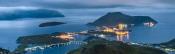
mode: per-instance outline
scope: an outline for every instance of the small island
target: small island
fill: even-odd
[[[38,26],[40,27],[44,27],[53,26],[65,24],[66,23],[60,22],[44,22],[46,23],[42,23]]]
[[[147,25],[157,24],[157,21],[156,21],[150,17],[148,16],[132,16],[124,14],[120,12],[111,12],[109,13],[108,13],[105,15],[101,17],[95,21],[91,23],[88,23],[88,25],[99,26],[116,26],[117,24],[121,24],[121,23],[129,25],[138,25],[147,24],[145,25],[149,24]]]

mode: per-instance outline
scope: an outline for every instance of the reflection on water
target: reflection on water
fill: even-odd
[[[105,32],[110,32],[115,34],[117,38],[118,41],[124,41],[125,38],[129,40],[129,32],[128,25],[126,24],[124,24],[120,23],[122,24],[117,24],[117,25],[113,27],[114,26],[110,27],[105,26],[103,30]]]

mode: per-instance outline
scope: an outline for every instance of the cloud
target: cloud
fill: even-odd
[[[65,13],[67,15],[78,15],[84,13],[91,12],[90,14],[97,15],[95,14],[102,13],[111,12],[115,11],[126,12],[146,12],[150,13],[157,12],[155,13],[162,12],[175,12],[175,10],[173,9],[175,9],[174,5],[175,5],[174,1],[170,0],[0,0],[0,12],[2,11],[6,11],[10,12],[12,10],[23,9],[27,9],[25,10],[30,9],[28,10],[33,9],[41,8],[48,9],[55,9],[59,11],[64,14]],[[85,14],[88,15],[89,15],[89,14]]]
[[[4,0],[6,1],[0,0],[0,6],[6,6],[4,7],[9,6],[33,6],[37,7],[52,8],[107,8],[120,7],[124,7],[129,6],[131,5],[121,4],[118,3],[122,3],[114,0],[110,0],[115,2],[110,2],[106,0],[95,0],[97,1],[91,0],[72,0],[74,1],[70,0],[41,0],[43,1],[39,0]]]
[[[169,0],[0,0],[0,6],[30,6],[35,7],[50,8],[65,8],[69,9],[76,8],[107,8],[122,7],[148,7],[163,8],[172,7],[172,5],[175,1]],[[172,3],[171,5],[167,3]]]
[[[99,15],[99,13],[103,13],[104,15],[104,13],[117,11],[124,12],[140,12],[151,13],[155,12],[153,13],[166,12],[175,12],[175,10],[173,9],[175,9],[174,5],[175,5],[174,1],[170,0],[0,0],[0,12],[2,11],[6,11],[11,12],[11,10],[24,9],[35,9],[39,8],[50,9],[55,9],[59,11],[64,14],[69,15],[79,15],[84,13],[88,13],[84,15],[91,15],[89,14],[95,15]]]
[[[159,3],[159,1],[163,3],[171,4],[175,5],[175,0],[157,0]]]
[[[1,12],[0,15],[0,20],[14,20],[24,18],[48,18],[59,17],[63,17],[65,16],[56,10],[44,9],[28,9],[24,8],[18,9],[15,10],[15,8],[10,11],[6,12]]]

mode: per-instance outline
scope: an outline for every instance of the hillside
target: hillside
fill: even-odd
[[[164,46],[166,48],[171,48],[175,49],[175,39],[173,39],[167,42],[165,42],[158,44],[154,44],[157,45]]]
[[[88,43],[88,44],[81,47],[81,48],[74,50],[71,51],[67,54],[167,54],[167,53],[162,51],[158,49],[146,47],[136,46],[132,45],[128,45],[122,42],[114,41],[100,40],[94,40],[89,42]]]
[[[107,13],[107,14],[101,17],[95,21],[91,23],[89,23],[89,25],[102,26],[114,26],[120,23],[131,24],[139,25],[147,22],[152,22],[156,24],[158,22],[156,21],[150,17],[148,16],[132,16],[124,14],[120,12],[110,12],[112,13]]]
[[[1,48],[0,49],[0,54],[9,54],[10,52],[11,51]]]

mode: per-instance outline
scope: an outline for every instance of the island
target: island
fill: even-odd
[[[68,52],[67,54],[167,54],[167,53],[161,50],[155,48],[147,47],[140,46],[130,45],[127,44],[119,41],[110,41],[103,39],[95,39],[88,41],[88,44],[84,45],[79,48]]]
[[[42,23],[38,26],[40,27],[44,27],[53,26],[65,24],[66,23],[60,22],[44,22],[46,23]]]
[[[30,48],[31,47],[36,48],[39,46],[40,49],[46,48],[52,46],[50,47],[54,46],[58,46],[56,45],[59,44],[63,43],[61,44],[69,42],[69,41],[73,39],[72,38],[69,34],[62,32],[54,32],[56,33],[47,34],[33,35],[28,36],[24,36],[20,37],[16,40],[17,44],[19,44],[17,48],[13,51],[13,53],[18,54],[25,54],[28,47]],[[35,47],[36,45],[37,47]]]
[[[47,9],[32,9],[30,10],[16,10],[9,12],[2,12],[0,15],[0,20],[12,20],[24,18],[47,18],[60,17],[66,17],[64,15],[59,12],[55,10]]]
[[[91,23],[88,23],[88,25],[99,26],[116,26],[118,24],[122,24],[120,23],[131,25],[139,25],[146,24],[153,25],[151,24],[155,24],[159,23],[152,18],[148,16],[132,16],[124,14],[120,12],[111,12],[109,13],[108,13],[105,15],[101,17],[95,21]]]
[[[64,43],[69,41],[64,39],[59,38],[60,34],[61,35],[66,33],[58,33],[56,34],[43,34],[37,35],[23,36],[18,38],[17,41],[18,44],[26,44],[39,45],[46,45],[60,43]]]

